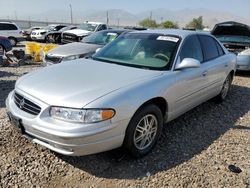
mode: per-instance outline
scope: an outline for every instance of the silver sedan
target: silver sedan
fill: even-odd
[[[20,133],[33,141],[59,153],[67,155],[86,155],[122,147],[135,157],[142,157],[152,150],[161,134],[164,122],[168,122],[207,100],[213,98],[220,102],[224,100],[229,90],[235,72],[236,62],[236,56],[228,51],[211,35],[197,32],[180,30],[151,30],[153,31],[131,32],[118,38],[96,53],[92,59],[77,59],[75,63],[67,62],[29,73],[18,80],[13,91],[8,96],[6,103],[10,120]]]

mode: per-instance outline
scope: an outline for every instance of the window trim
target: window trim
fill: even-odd
[[[197,34],[192,34],[190,35],[189,35],[183,40],[182,45],[181,44],[177,57],[177,61],[178,59],[179,58],[184,45],[185,45],[185,42],[191,37],[195,36],[197,38],[200,45],[201,50],[202,54],[202,58],[203,60],[199,62],[202,63],[204,62],[204,54],[203,49],[201,43]],[[174,70],[176,65],[175,63]]]

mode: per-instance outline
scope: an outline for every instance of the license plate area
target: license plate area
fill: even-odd
[[[10,123],[11,123],[18,132],[22,134],[24,133],[24,128],[22,124],[22,120],[19,118],[15,116],[9,112],[7,114],[9,118]]]

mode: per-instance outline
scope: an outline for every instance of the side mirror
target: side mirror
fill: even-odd
[[[188,68],[199,68],[200,66],[200,62],[198,60],[191,58],[184,58],[181,62],[181,63],[177,65],[175,69],[178,70],[180,70]]]
[[[97,48],[95,52],[96,53],[100,51],[101,49],[102,48]]]

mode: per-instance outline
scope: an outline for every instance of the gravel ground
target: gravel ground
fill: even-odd
[[[250,91],[250,74],[240,73],[235,77],[231,91],[226,101],[222,104],[217,104],[211,101],[205,103],[175,120],[167,124],[164,128],[162,136],[153,152],[144,158],[135,160],[126,155],[119,149],[99,154],[80,157],[68,157],[57,154],[41,146],[32,143],[18,134],[9,123],[5,113],[6,111],[4,102],[9,92],[13,89],[16,79],[25,73],[40,68],[37,66],[26,66],[18,68],[12,67],[6,68],[0,67],[0,183],[0,187],[118,187],[250,187]],[[239,174],[231,172],[228,168],[229,165],[235,165],[243,171]]]

